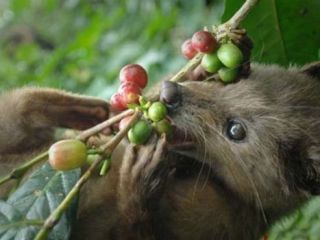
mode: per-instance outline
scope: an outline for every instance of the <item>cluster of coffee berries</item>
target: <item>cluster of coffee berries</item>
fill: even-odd
[[[167,118],[167,109],[165,105],[161,102],[154,102],[152,103],[147,101],[142,97],[139,98],[140,106],[136,106],[143,112],[143,116],[140,120],[136,122],[128,132],[128,139],[131,143],[138,144],[143,144],[147,141],[154,130],[160,135],[165,133],[169,138],[172,134],[172,126],[170,122]],[[130,116],[121,120],[119,124],[119,128],[120,130],[126,126],[132,117]]]
[[[144,68],[137,64],[129,64],[122,68],[120,72],[120,81],[121,85],[117,93],[113,94],[110,100],[110,104],[113,110],[118,111],[122,111],[128,108],[128,104],[137,104],[142,91],[146,86],[148,81],[148,77],[147,73]]]
[[[228,83],[234,81],[237,77],[239,72],[239,68],[243,62],[244,57],[241,50],[234,44],[230,41],[225,43],[218,43],[213,33],[206,31],[199,31],[193,34],[191,39],[186,40],[181,47],[182,53],[187,59],[192,59],[198,52],[205,53],[201,61],[201,66],[209,73],[218,73],[219,77],[223,82]]]
[[[167,107],[161,102],[151,102],[146,100],[141,94],[142,90],[146,87],[148,80],[148,76],[144,68],[137,64],[131,64],[123,67],[120,72],[120,79],[121,85],[118,92],[112,96],[110,102],[111,108],[115,111],[122,111],[130,107],[143,113],[141,119],[134,124],[129,130],[127,135],[130,142],[136,144],[144,144],[155,130],[159,135],[165,134],[169,137],[171,136],[173,131],[171,123],[167,118]],[[57,170],[69,170],[80,167],[86,162],[89,162],[91,156],[87,157],[89,153],[85,144],[78,140],[70,139],[60,141],[52,145],[49,150],[49,162],[52,167]],[[128,116],[120,121],[119,126],[120,131],[129,123],[132,116]],[[110,159],[106,159],[102,163],[100,174],[103,175],[110,164]]]
[[[128,133],[128,138],[131,143],[138,144],[143,144],[148,140],[153,130],[153,129],[160,134],[164,133],[171,136],[172,131],[172,127],[168,119],[166,119],[167,109],[163,103],[159,102],[151,103],[141,96],[142,89],[146,87],[148,79],[147,73],[144,68],[137,64],[130,64],[123,67],[120,71],[120,80],[121,84],[118,92],[111,97],[110,103],[112,110],[121,111],[130,108],[138,109],[140,111],[144,113],[142,119],[135,123]],[[124,128],[131,118],[130,116],[121,120],[119,124],[119,129]]]

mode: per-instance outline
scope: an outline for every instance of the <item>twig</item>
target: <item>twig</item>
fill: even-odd
[[[183,68],[170,79],[170,81],[176,82],[180,82],[183,81],[184,76],[190,71],[192,71],[195,67],[199,65],[203,56],[203,54],[199,53],[194,58],[189,61],[188,62]]]
[[[119,114],[114,116],[103,122],[91,128],[84,131],[77,137],[75,137],[79,140],[84,141],[89,137],[96,134],[106,128],[109,127],[115,123],[119,122],[121,119],[134,113],[134,110],[130,109],[127,110]]]
[[[136,111],[128,123],[122,131],[121,129],[118,133],[112,140],[101,146],[102,151],[106,153],[108,155],[110,155],[123,138],[124,138],[128,131],[141,116],[142,113],[137,111]]]
[[[241,7],[227,22],[223,24],[229,25],[231,29],[234,29],[238,28],[240,24],[245,18],[253,7],[257,4],[259,0],[246,0],[246,1]]]
[[[14,169],[6,176],[0,179],[0,185],[4,184],[5,183],[10,180],[17,179],[21,178],[28,170],[36,164],[40,162],[46,158],[47,156],[48,158],[48,151],[44,152],[27,162],[20,166]]]
[[[44,240],[48,238],[49,232],[55,225],[58,222],[65,211],[70,205],[75,197],[77,196],[80,190],[83,185],[89,178],[97,167],[106,157],[110,156],[113,151],[127,133],[134,123],[137,121],[140,116],[140,112],[135,112],[127,125],[114,136],[108,143],[104,145],[102,149],[104,150],[103,154],[98,156],[97,158],[85,172],[82,176],[73,187],[64,199],[54,211],[50,215],[46,220],[42,227],[36,236],[34,240]]]

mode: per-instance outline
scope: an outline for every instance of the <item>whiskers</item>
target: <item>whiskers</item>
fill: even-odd
[[[206,159],[207,155],[207,151],[205,141],[206,143],[206,137],[205,133],[203,129],[203,125],[201,124],[196,124],[200,115],[201,114],[197,114],[197,117],[188,117],[188,120],[183,122],[182,124],[184,127],[183,126],[183,131],[185,131],[185,134],[191,134],[196,143],[199,147],[195,148],[197,152],[199,148],[203,150],[201,156],[196,156],[201,158]],[[194,189],[193,194],[192,193],[193,199],[194,199],[196,195],[196,191],[200,188],[198,188],[200,181],[202,178],[203,172],[205,169],[205,162],[201,160],[203,159],[198,159],[201,163],[201,167],[197,177],[196,182],[193,189]],[[205,178],[205,179],[201,188],[199,189],[204,189],[208,181],[209,175],[208,171]],[[198,152],[197,155],[199,154]]]
[[[232,177],[236,182],[236,186],[241,187],[241,181],[239,178],[239,171],[234,171],[236,170],[234,164],[239,164],[245,177],[250,185],[253,192],[255,198],[255,202],[258,209],[260,211],[265,222],[267,225],[267,220],[266,216],[261,199],[260,194],[254,180],[250,174],[250,170],[245,162],[240,155],[235,157],[238,159],[232,159],[233,154],[229,153],[233,151],[229,140],[223,135],[221,130],[210,124],[207,119],[203,118],[204,114],[198,114],[194,117],[188,121],[186,128],[188,129],[192,129],[192,132],[196,139],[198,145],[201,150],[201,155],[199,161],[203,164],[198,174],[197,180],[194,187],[194,195],[199,186],[200,180],[204,178],[202,176],[206,165],[208,165],[213,171],[215,167],[214,164],[213,159],[209,159],[210,155],[210,151],[215,148],[218,150],[220,156],[218,156],[220,162],[217,164],[224,164],[228,168],[228,172],[232,175]],[[218,143],[211,143],[209,137],[213,134],[219,138],[222,142],[219,147]],[[207,184],[210,175],[210,171],[207,171],[203,183],[203,187]],[[226,146],[231,146],[227,149]]]

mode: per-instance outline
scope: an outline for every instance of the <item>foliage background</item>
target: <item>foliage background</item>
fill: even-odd
[[[0,91],[27,85],[46,86],[65,89],[108,99],[118,86],[117,76],[121,67],[128,63],[140,63],[148,70],[151,82],[157,81],[167,75],[179,69],[185,62],[180,53],[180,46],[184,39],[189,38],[193,32],[205,26],[216,24],[232,15],[242,2],[237,0],[161,0],[120,0],[116,1],[106,0],[0,0]],[[320,2],[316,0],[282,0],[276,1],[262,0],[257,9],[246,21],[245,25],[255,44],[254,59],[263,62],[281,64],[285,66],[292,64],[302,64],[319,59],[320,38],[319,33],[319,18]],[[279,222],[270,233],[270,239],[320,239],[320,200],[316,198],[302,210]]]

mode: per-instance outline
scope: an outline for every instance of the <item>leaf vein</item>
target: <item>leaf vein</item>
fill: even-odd
[[[287,65],[288,61],[288,57],[285,45],[283,36],[282,35],[281,27],[279,23],[278,9],[277,8],[276,4],[276,0],[272,0],[272,6],[274,10],[274,15],[273,13],[275,20],[275,27],[279,35],[281,47],[283,49],[284,59],[285,57],[285,62]]]

